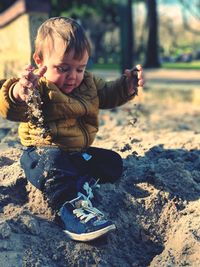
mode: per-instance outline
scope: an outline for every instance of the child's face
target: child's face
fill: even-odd
[[[44,75],[47,79],[48,80],[54,83],[63,93],[68,94],[70,93],[76,88],[80,85],[83,79],[85,70],[89,57],[87,52],[86,50],[81,60],[74,59],[74,52],[73,50],[66,54],[62,55],[57,51],[53,50],[50,55],[45,55],[44,53],[43,59],[40,65],[41,66],[46,66],[47,70],[45,74]]]

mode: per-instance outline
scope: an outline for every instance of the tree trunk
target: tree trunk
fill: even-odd
[[[158,35],[158,28],[157,9],[157,4],[156,0],[148,0],[146,1],[147,7],[147,21],[148,33],[148,37],[146,51],[146,60],[144,66],[144,67],[149,68],[156,68],[160,67],[159,54]]]
[[[132,10],[132,0],[121,0],[119,8],[120,8],[119,12],[120,16],[120,35],[121,45],[121,69],[122,73],[126,68],[132,68],[132,67],[134,63],[134,56],[133,58],[134,50],[134,39],[133,24],[133,20],[132,15],[133,17]]]

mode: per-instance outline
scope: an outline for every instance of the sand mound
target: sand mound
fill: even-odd
[[[54,221],[54,216],[39,191],[27,183],[19,164],[19,158],[22,151],[19,146],[15,147],[11,146],[0,151],[0,264],[5,267],[18,266],[56,267],[67,266],[97,266],[102,267],[117,266],[148,266],[152,267],[163,266],[200,266],[200,143],[200,107],[184,102],[175,105],[172,101],[159,103],[151,101],[150,103],[130,104],[116,110],[101,112],[101,128],[94,145],[112,149],[120,153],[124,161],[124,173],[120,181],[114,184],[103,184],[96,193],[96,200],[98,208],[104,211],[106,215],[116,223],[117,231],[103,238],[90,243],[81,243],[70,241]]]

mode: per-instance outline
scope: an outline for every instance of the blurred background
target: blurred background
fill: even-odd
[[[34,39],[38,26],[49,17],[54,16],[68,16],[77,19],[85,29],[92,43],[93,51],[88,67],[95,69],[104,69],[115,70],[122,72],[125,68],[129,68],[138,63],[142,64],[146,68],[195,69],[200,70],[200,0],[148,0],[144,1],[140,0],[87,0],[83,1],[79,0],[46,0],[42,1],[34,0],[0,0],[0,58],[4,65],[0,70],[1,79],[2,78],[12,75],[26,63],[32,60],[32,53],[34,49]]]

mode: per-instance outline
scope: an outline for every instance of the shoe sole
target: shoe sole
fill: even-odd
[[[117,227],[113,224],[114,225],[110,225],[105,228],[98,230],[94,232],[79,234],[73,233],[66,230],[63,230],[67,235],[70,239],[78,241],[90,241],[98,238],[106,234],[111,231],[115,230],[116,228]]]

